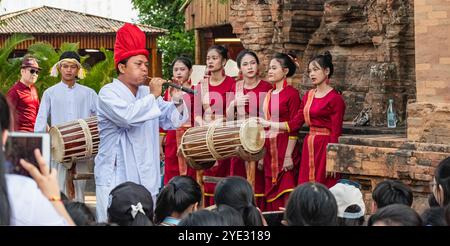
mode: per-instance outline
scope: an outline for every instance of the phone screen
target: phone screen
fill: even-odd
[[[6,169],[7,173],[16,174],[27,176],[30,176],[28,172],[22,167],[20,163],[20,159],[23,159],[34,165],[39,168],[37,161],[34,154],[34,149],[40,149],[41,153],[49,165],[49,148],[50,150],[49,138],[47,134],[33,133],[20,133],[12,132],[8,134],[8,139],[5,146],[5,157]]]
[[[273,211],[271,212],[264,212],[262,213],[266,221],[269,226],[283,226],[281,222],[283,220],[284,216],[284,212],[282,211]]]

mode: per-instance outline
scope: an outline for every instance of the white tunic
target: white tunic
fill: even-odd
[[[154,197],[158,194],[161,183],[160,170],[159,139],[159,127],[167,130],[179,128],[189,117],[186,105],[183,105],[182,115],[178,111],[173,102],[166,102],[160,96],[156,99],[150,92],[148,86],[140,86],[135,97],[122,81],[114,79],[112,83],[105,85],[99,93],[98,115],[100,140],[99,151],[95,159],[95,166],[94,170],[97,196],[97,216],[100,221],[105,220],[107,205],[105,200],[109,194],[99,194],[108,192],[115,186],[124,182],[129,181],[142,185],[148,189]]]
[[[66,83],[61,82],[49,88],[44,93],[41,102],[35,125],[35,132],[46,132],[48,123],[51,126],[57,125],[79,119],[85,119],[95,115],[97,111],[98,96],[94,90],[88,87],[75,83],[73,87],[70,88]],[[52,161],[51,166],[57,168],[58,174],[58,182],[63,192],[67,194],[66,180],[67,170],[63,165]],[[84,192],[86,181],[84,180],[74,181],[75,191],[75,201],[84,202]],[[93,160],[85,160],[77,162],[76,169],[77,173],[84,173],[88,172],[87,163]],[[48,120],[50,116],[50,122]]]

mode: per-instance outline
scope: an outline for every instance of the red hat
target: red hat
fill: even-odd
[[[32,68],[36,69],[41,70],[37,61],[36,58],[32,57],[25,57],[22,62],[21,68]]]
[[[115,66],[117,67],[118,63],[123,60],[133,56],[140,55],[144,55],[148,57],[149,53],[146,47],[146,37],[145,33],[140,30],[136,25],[127,23],[117,31],[116,39],[114,49],[114,54]]]

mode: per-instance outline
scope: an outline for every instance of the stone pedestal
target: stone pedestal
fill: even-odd
[[[372,201],[371,193],[377,184],[386,179],[391,179],[400,180],[407,185],[412,188],[414,195],[414,202],[413,207],[419,212],[424,210],[427,206],[427,199],[430,192],[429,183],[433,178],[435,168],[439,163],[443,159],[450,155],[450,145],[408,142],[404,135],[358,135],[340,137],[340,144],[330,144],[328,147],[327,160],[327,172],[340,172],[345,176],[362,184],[362,190],[367,207],[370,208]]]

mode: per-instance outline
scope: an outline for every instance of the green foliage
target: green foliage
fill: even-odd
[[[186,32],[184,28],[184,12],[179,11],[185,0],[133,0],[134,7],[140,12],[139,16],[140,20],[143,24],[147,24],[169,30],[169,34],[158,38],[158,45],[159,49],[162,53],[162,63],[163,77],[167,78],[171,78],[172,71],[170,66],[172,61],[177,57],[181,55],[186,55],[192,58],[194,57],[194,52],[195,44],[193,31]]]
[[[78,43],[63,43],[60,49],[56,50],[53,46],[47,43],[38,42],[29,47],[28,52],[37,58],[42,69],[38,79],[35,85],[38,91],[40,96],[42,96],[43,92],[48,88],[59,82],[60,78],[51,77],[50,74],[53,65],[57,63],[61,54],[66,51],[78,51],[79,45]],[[18,44],[27,40],[32,40],[34,37],[27,35],[14,35],[6,41],[4,46],[0,50],[0,88],[1,92],[6,93],[11,86],[20,78],[20,70],[21,60],[20,58],[8,59],[11,53]],[[86,72],[86,75],[84,79],[79,81],[78,82],[91,88],[98,92],[104,85],[112,81],[112,78],[116,76],[116,73],[114,63],[114,56],[113,52],[103,48],[99,50],[104,53],[106,59],[96,64]],[[80,56],[82,65],[89,56]]]
[[[57,63],[61,54],[66,51],[78,51],[79,45],[78,43],[63,43],[57,52],[49,43],[36,43],[29,47],[29,52],[38,58],[43,69],[36,84],[40,94],[41,94],[49,87],[60,81],[60,78],[51,77],[50,75],[51,69],[55,63]],[[101,47],[100,51],[104,53],[106,59],[100,62],[96,63],[93,67],[86,71],[86,75],[84,79],[77,81],[80,83],[93,89],[98,93],[101,88],[104,85],[112,81],[112,77],[116,76],[114,62],[114,53]],[[81,56],[81,62],[83,65],[88,56]]]
[[[101,88],[106,84],[111,82],[112,78],[116,77],[116,71],[114,63],[114,54],[112,51],[101,48],[100,51],[104,53],[106,59],[100,62],[95,64],[88,72],[83,80],[80,80],[80,83],[93,89],[98,93]]]
[[[5,94],[8,90],[19,78],[20,74],[20,70],[21,60],[16,58],[10,59],[9,57],[16,46],[25,41],[35,39],[31,35],[21,34],[13,34],[4,44],[0,49],[0,91]]]

